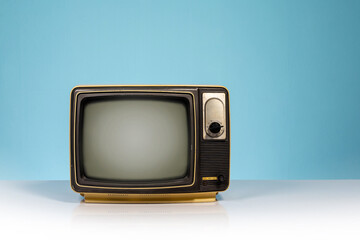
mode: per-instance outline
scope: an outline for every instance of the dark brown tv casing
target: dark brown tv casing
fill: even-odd
[[[224,86],[162,85],[118,85],[112,86],[106,85],[77,86],[72,89],[70,99],[70,168],[71,186],[74,191],[84,196],[85,202],[134,203],[206,202],[216,201],[216,194],[225,190],[229,187],[230,173],[230,129],[229,92]],[[139,182],[129,182],[109,181],[87,178],[84,173],[81,162],[82,154],[82,127],[83,109],[86,102],[109,98],[113,99],[132,96],[137,97],[152,98],[152,97],[168,99],[175,98],[185,102],[188,107],[188,118],[190,129],[190,168],[187,175],[182,179]]]

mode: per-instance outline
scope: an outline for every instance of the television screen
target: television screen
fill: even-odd
[[[190,170],[190,160],[191,148],[189,124],[189,107],[187,102],[182,98],[148,97],[125,96],[118,98],[89,100],[84,106],[83,111],[81,141],[82,164],[85,176],[87,179],[117,181],[159,181],[184,178]]]

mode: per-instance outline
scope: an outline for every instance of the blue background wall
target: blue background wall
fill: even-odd
[[[72,87],[79,84],[216,84],[228,86],[231,94],[232,133],[232,179],[303,179],[360,178],[360,1],[196,1],[6,1],[0,0],[0,179],[69,179],[68,157],[69,94]]]

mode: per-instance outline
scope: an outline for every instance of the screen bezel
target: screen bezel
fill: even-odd
[[[74,118],[73,145],[73,171],[75,174],[75,182],[77,186],[88,188],[111,189],[155,189],[168,188],[189,187],[195,184],[196,162],[196,145],[197,141],[196,130],[196,119],[195,98],[193,92],[177,91],[145,90],[99,90],[97,91],[80,91],[76,93],[75,98],[74,110],[73,114]],[[81,135],[83,111],[85,105],[87,101],[93,101],[97,99],[112,98],[120,98],[122,97],[152,97],[168,99],[179,99],[185,101],[188,107],[189,135],[190,144],[189,159],[189,170],[187,175],[183,178],[168,180],[146,181],[113,181],[90,179],[85,176],[81,164]]]

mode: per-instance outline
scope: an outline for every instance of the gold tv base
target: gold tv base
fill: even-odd
[[[87,203],[193,203],[208,202],[212,202],[216,201],[216,196],[217,192],[202,192],[198,193],[185,193],[163,194],[124,194],[102,193],[83,193],[80,195],[84,196],[84,201]]]

